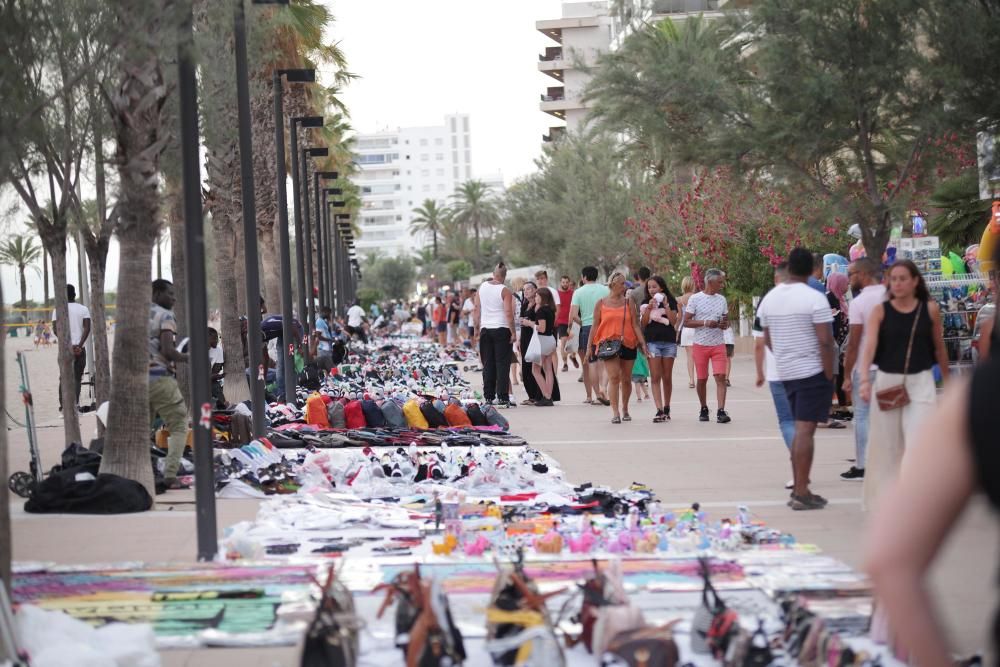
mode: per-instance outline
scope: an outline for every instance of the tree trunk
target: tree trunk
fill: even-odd
[[[105,278],[106,255],[100,260],[88,254],[91,289],[91,335],[94,346],[94,390],[96,402],[98,406],[109,399],[111,390],[110,359],[106,319],[105,294],[104,284]],[[103,434],[104,428],[99,424],[99,434]]]
[[[48,253],[46,249],[43,249],[43,306],[48,306],[49,300],[49,268]]]
[[[149,451],[150,438],[148,366],[148,327],[151,294],[150,275],[153,247],[159,235],[159,203],[160,157],[166,142],[162,113],[167,92],[155,38],[165,30],[176,30],[165,0],[137,2],[118,0],[109,6],[127,25],[123,55],[120,84],[109,94],[116,137],[116,157],[120,183],[118,236],[121,250],[117,299],[117,324],[113,358],[113,377],[104,453],[100,471],[139,481],[155,499],[154,479]]]
[[[235,236],[231,227],[231,221],[219,210],[213,216],[213,228],[214,234],[221,321],[221,337],[224,351],[225,391],[227,401],[231,404],[251,399],[243,361],[239,314],[236,308],[236,297],[237,287],[235,275]],[[260,337],[248,331],[248,340],[251,344]]]
[[[167,207],[167,217],[171,242],[171,255],[170,259],[172,278],[176,299],[174,311],[177,322],[179,336],[189,335],[186,285],[185,228],[182,192],[180,185],[169,177],[166,182],[166,190],[165,203]],[[186,406],[191,406],[189,368],[187,364],[178,364],[177,369],[177,378]]]
[[[65,290],[54,290],[57,328],[56,332],[60,381],[60,391],[63,408],[64,444],[82,443],[78,414],[75,408],[77,404],[73,369],[74,361],[71,346],[67,297]],[[67,266],[65,252],[60,253],[56,247],[52,255],[53,282],[57,285],[65,285],[67,281]],[[62,238],[62,245],[65,250],[65,238]],[[51,240],[46,244],[52,246]]]
[[[10,518],[10,494],[7,482],[9,478],[8,461],[8,446],[6,416],[6,382],[0,382],[0,580],[6,587],[9,596],[11,589],[10,583],[11,579],[12,541]],[[0,378],[5,378],[5,350],[6,332],[0,332]],[[0,323],[6,319],[3,306],[2,285],[0,285]],[[9,659],[15,657],[10,655],[4,655],[5,647],[0,647],[0,659]]]
[[[273,312],[279,311],[281,294],[280,283],[280,268],[276,240],[276,228],[273,224],[269,226],[258,226],[258,239],[262,263],[264,296],[268,309]]]
[[[27,296],[26,277],[25,273],[26,266],[22,264],[18,266],[20,282],[20,294],[21,298],[19,307],[25,311],[24,313],[25,321],[28,321],[26,309],[27,309]]]
[[[244,235],[241,215],[241,211],[237,210],[238,215],[232,220],[232,224],[234,244],[234,274],[237,286],[236,293],[237,300],[236,305],[238,315],[245,316],[247,312],[246,267],[246,259],[244,251]]]

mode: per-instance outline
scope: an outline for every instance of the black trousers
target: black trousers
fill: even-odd
[[[85,371],[87,363],[86,348],[82,347],[79,355],[74,357],[73,364],[76,403],[79,404],[79,400],[81,392],[83,375]],[[59,407],[62,408],[62,401],[61,386],[60,384],[59,399]]]
[[[505,401],[509,399],[510,365],[512,356],[511,329],[505,328],[481,329],[480,334],[480,350],[483,366],[484,398],[488,400],[498,400]]]

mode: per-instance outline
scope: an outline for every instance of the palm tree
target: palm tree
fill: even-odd
[[[118,83],[108,96],[116,142],[116,154],[120,186],[118,236],[120,251],[119,281],[117,295],[117,327],[112,362],[114,381],[111,388],[110,404],[101,471],[140,481],[154,497],[152,468],[149,464],[148,333],[147,329],[150,299],[150,273],[154,245],[160,233],[159,160],[168,130],[163,125],[162,111],[168,91],[164,81],[160,49],[166,31],[175,29],[173,23],[162,19],[171,14],[169,0],[111,0],[109,8],[122,24],[121,58]]]
[[[490,226],[496,221],[498,213],[496,203],[492,196],[492,189],[483,181],[472,179],[461,184],[452,196],[455,201],[453,209],[453,216],[455,221],[473,230],[475,241],[475,257],[478,261],[480,255],[480,239],[483,228]]]
[[[432,199],[425,199],[421,207],[413,209],[415,216],[411,221],[411,231],[417,233],[425,232],[430,233],[432,237],[433,259],[438,260],[438,237],[444,222],[451,213],[446,206],[439,206],[437,201]]]
[[[13,266],[17,269],[19,278],[21,299],[20,304],[21,309],[27,309],[26,270],[30,267],[38,272],[37,266],[32,266],[41,257],[42,249],[40,245],[36,245],[34,237],[26,235],[14,235],[0,245],[0,262]]]

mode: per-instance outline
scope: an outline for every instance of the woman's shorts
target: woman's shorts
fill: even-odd
[[[629,348],[623,345],[620,349],[618,357],[619,358],[624,361],[633,361],[637,359],[637,348]]]
[[[730,344],[725,344],[726,350],[726,357],[730,358],[734,357],[735,351],[735,344]]]
[[[436,324],[436,329],[438,333],[446,333],[448,330],[448,326],[447,322],[440,322]]]
[[[676,343],[666,342],[655,342],[647,342],[647,346],[650,358],[676,358],[678,345]]]

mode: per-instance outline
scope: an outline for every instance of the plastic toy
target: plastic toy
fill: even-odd
[[[986,272],[1000,268],[995,266],[992,258],[1000,235],[1000,200],[993,201],[991,212],[991,219],[984,230],[982,238],[979,245],[978,257],[980,270]]]

